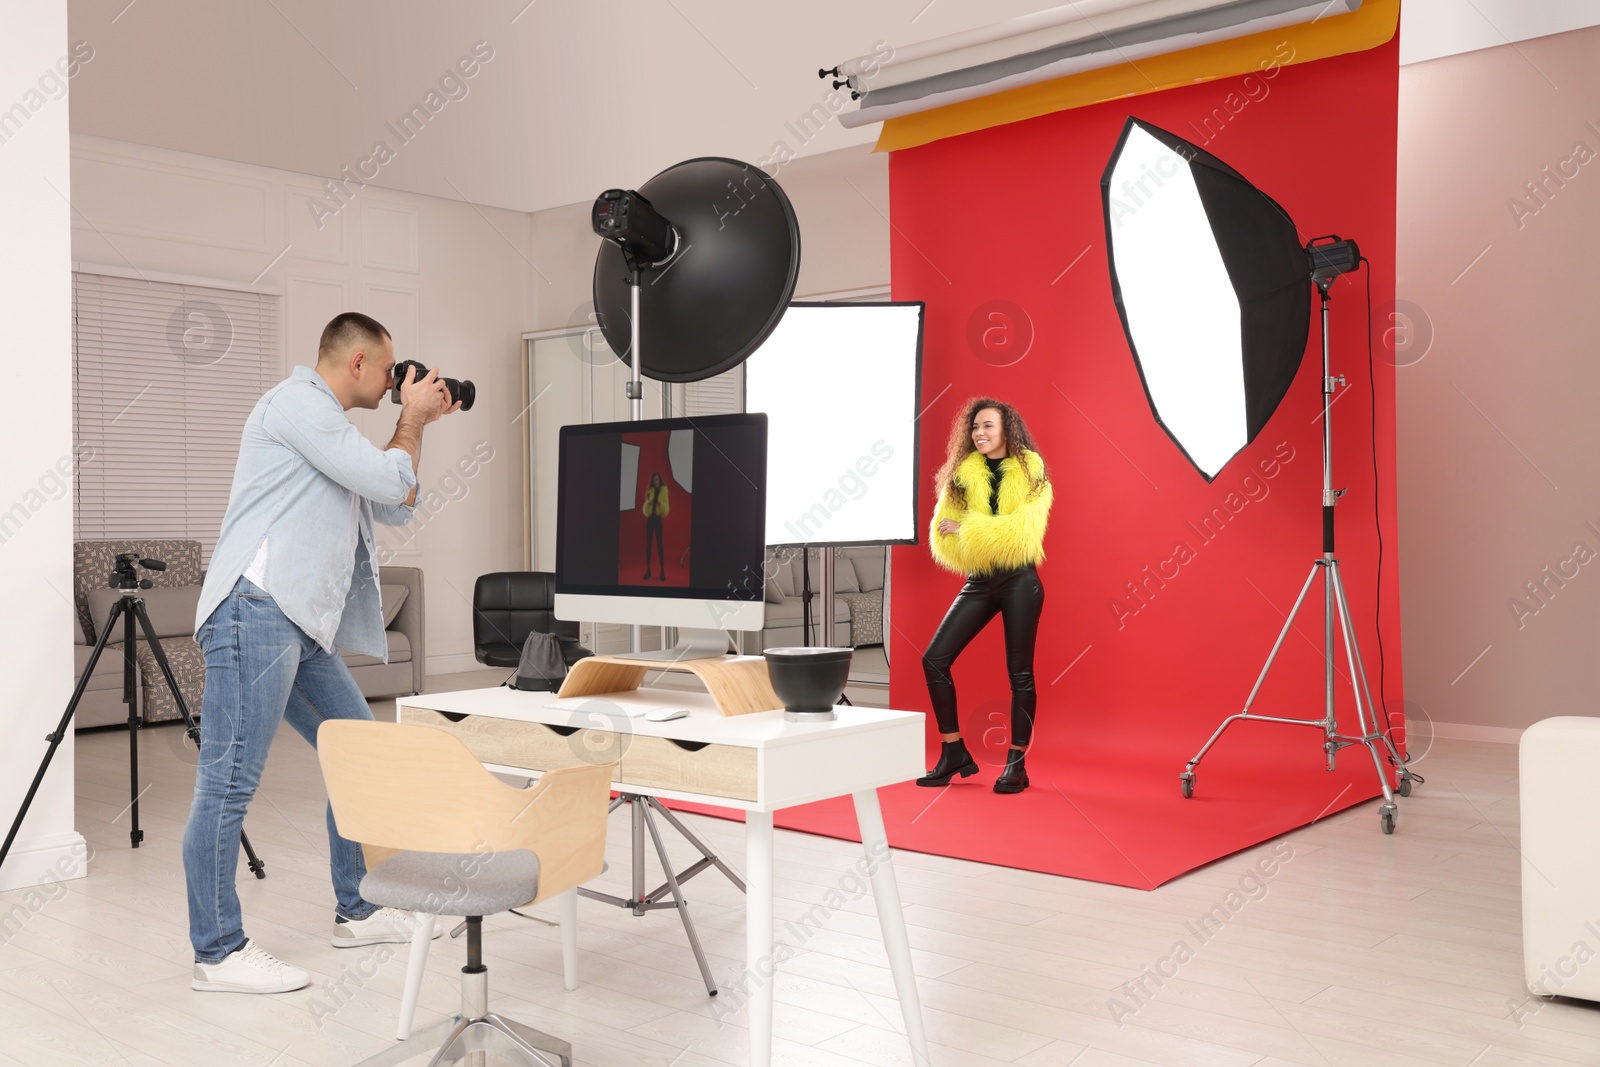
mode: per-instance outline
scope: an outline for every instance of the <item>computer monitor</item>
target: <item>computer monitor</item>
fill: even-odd
[[[562,620],[676,627],[679,643],[663,652],[637,653],[638,658],[702,658],[727,654],[727,630],[758,631],[765,625],[764,575],[767,451],[767,417],[762,413],[563,426],[559,433],[555,615]]]

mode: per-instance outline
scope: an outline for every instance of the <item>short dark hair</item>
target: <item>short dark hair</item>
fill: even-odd
[[[391,337],[389,331],[381,324],[369,316],[358,312],[344,312],[332,319],[323,330],[319,343],[318,361],[322,362],[353,346],[374,344]]]

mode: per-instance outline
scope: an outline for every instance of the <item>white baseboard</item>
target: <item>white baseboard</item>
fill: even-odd
[[[72,832],[18,839],[7,856],[4,868],[0,870],[0,891],[36,886],[49,885],[86,876],[92,850],[80,833]]]
[[[428,656],[426,670],[429,675],[459,673],[484,669],[472,653]]]
[[[1440,738],[1481,741],[1510,744],[1518,744],[1523,732],[1523,728],[1513,728],[1439,722],[1433,722],[1432,727],[1434,737]]]

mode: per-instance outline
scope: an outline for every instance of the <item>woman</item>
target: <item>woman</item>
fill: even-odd
[[[668,490],[660,473],[654,471],[650,478],[642,510],[646,518],[646,548],[645,552],[646,570],[642,578],[651,579],[650,554],[653,539],[658,554],[659,570],[659,581],[666,581],[667,577],[664,558],[663,519],[669,512]]]
[[[1036,702],[1032,660],[1045,593],[1035,568],[1044,557],[1043,540],[1053,496],[1046,465],[1021,417],[1012,406],[990,398],[975,398],[966,404],[952,426],[946,460],[936,477],[938,501],[930,532],[930,547],[936,563],[967,578],[922,658],[925,675],[942,741],[940,759],[918,782],[920,786],[945,786],[955,775],[970,776],[979,770],[962,739],[950,669],[955,659],[997,613],[1003,618],[1007,666],[1012,694],[1011,737],[1005,768],[994,784],[996,793],[1019,793],[1029,785],[1023,757],[1031,741]]]

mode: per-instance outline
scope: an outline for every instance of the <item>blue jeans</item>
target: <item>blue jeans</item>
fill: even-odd
[[[201,721],[202,739],[193,800],[183,842],[191,936],[196,962],[215,963],[240,948],[247,942],[235,883],[244,813],[258,786],[270,748],[283,720],[315,747],[318,726],[327,719],[373,719],[366,700],[339,655],[328,653],[286,617],[264,590],[242,578],[195,635],[207,661]],[[360,897],[359,884],[366,871],[360,846],[338,834],[330,806],[327,817],[332,879],[336,900],[336,920],[362,920],[378,909]]]

